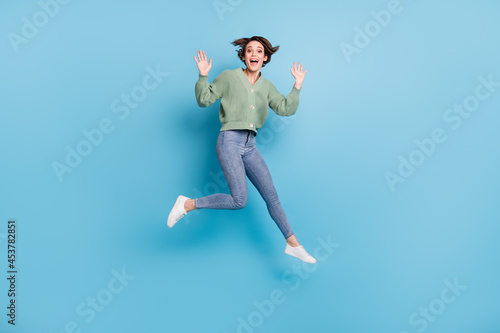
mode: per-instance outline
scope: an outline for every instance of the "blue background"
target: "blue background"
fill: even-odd
[[[0,9],[1,54],[0,143],[0,240],[2,277],[7,275],[6,234],[8,219],[16,219],[18,226],[17,327],[6,324],[7,280],[0,282],[1,331],[60,333],[74,321],[81,332],[238,332],[239,318],[256,327],[239,328],[239,332],[462,332],[491,333],[500,331],[499,236],[499,155],[500,87],[491,93],[455,130],[443,117],[447,109],[473,95],[481,77],[500,81],[499,3],[495,1],[400,1],[401,12],[371,37],[371,42],[347,60],[340,43],[354,44],[356,26],[362,29],[375,18],[369,12],[387,9],[388,1],[220,1],[227,9],[219,13],[212,1],[163,1],[73,1],[63,5],[34,36],[15,50],[8,37],[10,33],[21,34],[24,16],[30,21],[42,9],[36,1],[1,2]],[[172,229],[166,228],[167,217],[178,195],[212,194],[215,189],[228,194],[228,187],[212,178],[221,174],[214,148],[219,131],[218,102],[204,110],[197,106],[193,90],[199,74],[193,57],[200,48],[213,60],[210,82],[223,70],[243,66],[230,42],[237,38],[262,35],[281,48],[262,72],[285,96],[292,88],[291,64],[301,61],[308,69],[297,113],[282,124],[272,110],[256,141],[269,167],[281,201],[299,241],[311,251],[328,239],[338,245],[313,268],[283,253],[285,244],[256,189],[249,183],[249,203],[239,211],[201,210],[190,213]],[[115,127],[71,173],[65,173],[61,182],[53,171],[52,162],[64,163],[67,146],[74,148],[85,138],[81,131],[94,129],[107,117]],[[414,141],[428,139],[435,128],[441,128],[447,137],[393,192],[384,176],[386,172],[398,173],[399,157],[407,158],[418,148]],[[141,84],[148,67],[169,73],[123,120],[112,110],[111,103]],[[75,309],[89,298],[104,295],[115,270],[133,277],[88,323]],[[465,287],[450,304],[439,301],[448,281]],[[268,305],[273,289],[283,294],[270,315],[262,315],[253,301]],[[410,323],[410,316],[431,305],[438,314],[431,320],[416,314],[419,324]]]

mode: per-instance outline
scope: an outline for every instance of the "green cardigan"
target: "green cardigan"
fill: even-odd
[[[292,90],[286,97],[278,92],[272,83],[266,79],[259,72],[259,77],[252,87],[241,67],[233,70],[225,70],[209,85],[207,75],[203,75],[199,74],[199,78],[195,86],[195,91],[197,102],[200,107],[206,107],[212,104],[220,98],[221,98],[219,117],[222,126],[220,131],[236,129],[246,129],[254,131],[257,136],[257,131],[264,123],[267,117],[269,107],[277,114],[281,116],[292,116],[296,111],[299,104],[299,96],[300,90],[293,86]]]

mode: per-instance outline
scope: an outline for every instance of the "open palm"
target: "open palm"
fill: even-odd
[[[305,72],[303,72],[303,65],[299,64],[301,63],[296,64],[295,61],[291,69],[291,72],[296,81],[302,83],[305,77],[305,75],[308,71],[308,69],[307,68]]]
[[[207,60],[206,55],[204,51],[199,50],[197,53],[198,54],[198,58],[197,60],[196,56],[193,56],[195,61],[196,61],[199,71],[201,75],[208,75],[209,72],[212,66],[212,61],[210,57],[209,62],[207,62]]]

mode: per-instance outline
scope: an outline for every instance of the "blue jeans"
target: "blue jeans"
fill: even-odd
[[[253,131],[247,130],[226,130],[220,132],[217,140],[216,151],[219,162],[223,172],[231,194],[222,193],[218,193],[195,199],[195,206],[199,209],[241,209],[246,206],[248,198],[247,182],[246,177],[248,177],[260,194],[266,203],[270,215],[286,239],[294,234],[291,228],[285,213],[280,202],[269,171],[265,162],[255,144],[255,135]]]

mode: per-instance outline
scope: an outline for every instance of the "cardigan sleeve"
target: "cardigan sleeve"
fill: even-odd
[[[282,94],[280,94],[273,84],[269,82],[269,93],[268,97],[269,103],[269,107],[277,114],[281,116],[290,116],[294,114],[298,108],[299,102],[299,98],[300,90],[293,86],[291,91],[286,97]]]
[[[205,107],[209,106],[222,97],[224,89],[225,83],[224,77],[225,71],[218,75],[210,85],[208,82],[208,76],[199,74],[199,78],[195,86],[195,93],[197,102],[200,107]]]

